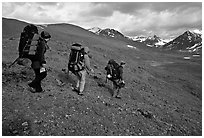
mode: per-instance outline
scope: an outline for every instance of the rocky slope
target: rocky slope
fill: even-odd
[[[46,58],[48,69],[48,76],[43,80],[42,85],[45,90],[45,93],[31,93],[27,88],[28,82],[32,80],[34,76],[29,60],[24,60],[24,66],[16,64],[12,67],[8,68],[11,63],[17,56],[17,47],[19,40],[19,36],[22,26],[14,26],[18,29],[14,29],[12,23],[8,22],[6,27],[3,23],[2,56],[2,135],[23,136],[141,136],[202,136],[202,57],[194,57],[190,60],[184,60],[183,56],[193,56],[189,53],[178,53],[170,51],[160,51],[156,49],[145,47],[139,43],[128,43],[125,41],[108,38],[96,35],[80,27],[67,24],[58,24],[48,25],[44,28],[51,33],[52,37],[48,44],[50,48],[46,53]],[[86,82],[85,93],[83,97],[71,90],[71,86],[75,85],[76,81],[76,77],[72,74],[68,74],[63,71],[67,68],[67,59],[72,42],[79,42],[90,47],[91,53],[91,64],[95,71],[95,74],[87,75]],[[105,83],[105,73],[104,68],[109,58],[113,58],[117,61],[123,60],[127,62],[124,71],[124,78],[127,86],[120,92],[122,99],[112,98],[113,92],[111,82]],[[136,48],[127,47],[127,43]],[[18,21],[14,24],[25,24]]]

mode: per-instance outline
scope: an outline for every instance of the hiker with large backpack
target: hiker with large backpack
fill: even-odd
[[[124,61],[121,61],[120,66],[115,60],[111,59],[108,62],[107,66],[105,67],[106,73],[107,71],[106,76],[106,83],[108,79],[109,80],[113,82],[113,97],[116,98],[120,98],[119,92],[121,88],[123,88],[125,85],[125,83],[123,79],[123,70],[125,63]]]
[[[90,52],[88,47],[82,47],[82,45],[77,43],[73,43],[71,47],[71,51],[69,57],[68,67],[68,71],[71,71],[76,77],[77,75],[77,82],[76,87],[73,88],[73,90],[77,92],[79,95],[83,95],[83,94],[85,83],[86,76],[87,72],[92,71],[90,72],[94,73],[94,71],[91,67],[90,65],[89,52]]]
[[[47,49],[47,42],[50,40],[51,36],[48,32],[44,31],[42,31],[40,36],[38,37],[36,45],[31,45],[30,46],[29,51],[25,51],[28,53],[26,57],[30,59],[32,63],[31,66],[33,69],[35,74],[35,78],[32,82],[28,84],[30,88],[30,91],[33,93],[43,92],[43,90],[41,86],[41,82],[47,75],[46,63],[45,58],[45,53]],[[30,43],[32,44],[32,42]],[[28,44],[27,46],[29,46]]]

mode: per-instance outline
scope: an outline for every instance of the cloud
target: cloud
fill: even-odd
[[[15,6],[11,3],[3,3],[2,6],[2,15],[8,15],[14,12],[14,8]]]
[[[114,11],[107,5],[104,3],[97,3],[99,4],[90,3],[87,10],[80,15],[83,15],[94,16],[107,17],[112,15]]]
[[[128,28],[124,28],[124,32],[125,32],[130,35],[138,34],[138,32],[144,34],[152,34],[148,32],[153,32],[156,34],[163,35],[167,36],[167,32],[175,31],[176,32],[177,30],[182,28],[184,30],[191,28],[200,28],[201,30],[202,22],[202,11],[197,9],[196,7],[191,7],[193,8],[189,8],[182,11],[178,10],[172,11],[167,10],[161,11],[153,11],[150,9],[142,9],[137,11],[137,15],[136,13],[135,16],[132,17],[132,22],[127,23],[132,27]]]
[[[58,2],[36,2],[36,4],[47,6],[54,6],[58,5]]]
[[[189,28],[195,28],[202,29],[202,3],[200,2],[162,2],[99,2],[95,3],[91,2],[48,2],[26,3],[22,2],[12,3],[3,2],[2,5],[3,10],[2,15],[5,17],[11,17],[30,22],[35,23],[69,23],[77,25],[86,28],[96,27],[105,28],[113,28],[118,30],[126,35],[140,35],[138,34],[147,35],[156,34],[160,36],[161,35],[166,37],[173,34],[174,32],[177,33],[181,32]]]

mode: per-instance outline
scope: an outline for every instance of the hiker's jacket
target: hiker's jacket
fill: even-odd
[[[123,79],[123,67],[121,66],[119,66],[118,70],[119,68],[119,77],[122,81]]]
[[[46,64],[45,57],[44,55],[46,51],[46,41],[42,38],[40,36],[37,49],[36,55],[31,59],[32,63],[31,67],[35,69],[39,69],[38,68],[42,67],[42,64]]]

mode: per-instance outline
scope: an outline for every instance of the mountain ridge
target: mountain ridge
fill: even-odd
[[[184,33],[174,38],[167,39],[163,39],[157,36],[158,35],[148,36],[134,36],[132,37],[123,35],[122,33],[117,31],[118,30],[110,29],[101,29],[98,27],[94,27],[90,29],[88,29],[88,30],[98,35],[100,35],[108,37],[108,36],[114,38],[125,38],[129,40],[137,42],[141,42],[145,44],[150,47],[162,48],[166,50],[185,50],[188,52],[200,52],[202,47],[202,31],[198,30],[199,29],[189,30],[185,31]],[[186,37],[190,38],[191,36],[193,39],[194,40],[189,39],[184,43],[188,45],[186,47],[180,46],[177,45],[184,45],[182,41],[181,39],[179,40],[178,39],[182,37],[183,40]],[[191,41],[195,42],[196,43],[191,43]],[[173,46],[172,46],[173,44],[178,44]],[[182,42],[175,42],[177,41],[181,41]],[[175,40],[176,39],[178,40]]]

